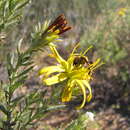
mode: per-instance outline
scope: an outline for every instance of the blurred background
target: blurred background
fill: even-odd
[[[24,12],[24,16],[22,22],[20,23],[11,30],[8,31],[7,44],[1,46],[0,56],[0,60],[2,61],[5,53],[7,53],[15,47],[18,40],[23,37],[24,39],[25,48],[29,45],[31,32],[33,31],[35,25],[39,22],[43,22],[46,20],[54,20],[58,15],[63,14],[67,17],[68,22],[72,27],[72,29],[61,37],[65,40],[57,45],[61,45],[58,49],[60,54],[65,58],[69,55],[76,43],[80,41],[81,49],[84,50],[91,45],[94,45],[93,49],[89,51],[87,55],[90,61],[94,61],[99,57],[106,63],[95,72],[93,81],[91,83],[92,88],[93,92],[93,100],[87,104],[83,111],[90,111],[96,113],[95,120],[96,125],[91,125],[89,129],[92,130],[101,130],[99,129],[108,130],[126,130],[130,129],[130,64],[130,0],[65,0],[32,0],[32,2],[25,8]],[[44,124],[48,125],[49,129],[55,128],[61,126],[63,123],[68,122],[75,118],[78,113],[74,110],[66,110],[62,111],[58,111],[54,113],[53,112],[46,118],[36,125],[41,127],[44,120]],[[47,52],[37,54],[35,60],[36,64],[39,68],[36,68],[36,73],[38,69],[43,66],[50,65],[54,64],[55,61],[53,61],[47,57]],[[37,74],[32,74],[29,80],[26,84],[26,89],[32,89],[39,86],[39,79],[35,76],[33,76]],[[1,66],[0,71],[2,74],[4,71]],[[4,74],[0,76],[4,80]]]

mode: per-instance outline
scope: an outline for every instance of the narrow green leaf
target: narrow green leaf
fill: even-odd
[[[0,104],[0,109],[4,114],[8,115],[8,111],[7,110],[4,106],[5,105]]]
[[[19,74],[16,78],[18,78],[25,75],[31,70],[32,70],[34,66],[32,66],[28,68]]]
[[[9,89],[9,93],[11,94],[18,88],[22,85],[24,84],[25,80],[27,77],[27,75],[26,75],[22,77],[18,80],[12,85],[11,85]]]
[[[31,61],[28,61],[21,64],[24,66],[28,66],[33,64],[35,62]]]
[[[19,56],[20,54],[21,47],[23,40],[23,38],[21,38],[18,43],[17,48],[17,52]]]
[[[7,54],[7,67],[8,75],[10,76],[13,71],[14,70],[12,65],[11,62],[11,55],[9,54]]]
[[[15,10],[18,10],[24,7],[28,4],[30,0],[28,0],[22,3],[23,4],[18,4],[15,8]]]
[[[36,113],[32,116],[31,120],[34,121],[32,120],[43,118],[41,117],[46,116],[44,115],[48,113],[47,112],[55,110],[62,109],[66,107],[66,105],[54,105],[56,106],[51,106],[47,107],[46,105],[46,107],[44,106],[40,108],[37,109]]]
[[[13,0],[9,0],[9,9],[10,13],[12,10],[12,6]]]
[[[11,103],[12,101],[11,107],[13,108],[17,106],[22,100],[24,97],[24,95],[17,97],[12,100]]]

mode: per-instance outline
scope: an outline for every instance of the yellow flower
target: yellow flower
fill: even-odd
[[[100,59],[98,59],[94,62],[90,64],[87,57],[85,55],[87,52],[91,47],[90,47],[83,53],[77,54],[79,53],[75,53],[77,46],[74,49],[67,60],[64,60],[58,53],[54,44],[51,44],[50,47],[52,53],[51,56],[55,58],[59,64],[57,65],[46,67],[42,68],[39,72],[40,75],[43,75],[42,79],[45,84],[47,85],[51,85],[56,84],[63,81],[66,81],[66,85],[62,93],[62,97],[61,98],[62,102],[67,102],[71,100],[72,96],[74,90],[76,89],[80,90],[77,92],[82,92],[83,96],[83,100],[81,105],[77,107],[78,109],[82,108],[85,104],[86,101],[90,101],[92,97],[92,93],[91,88],[89,82],[92,78],[92,73],[95,69],[103,64],[104,63],[100,63]],[[89,93],[90,94],[86,95],[86,89],[88,89]],[[84,58],[84,62],[83,60]]]
[[[118,15],[121,16],[125,16],[126,14],[127,9],[125,8],[120,8],[119,12],[118,10]]]

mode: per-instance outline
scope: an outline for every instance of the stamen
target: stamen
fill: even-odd
[[[93,46],[92,45],[88,48],[87,49],[83,54],[84,56]]]
[[[80,43],[77,43],[72,52],[71,55],[73,55],[76,50],[80,45]]]

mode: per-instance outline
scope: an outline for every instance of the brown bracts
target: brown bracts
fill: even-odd
[[[50,24],[46,31],[58,32],[56,33],[60,35],[61,34],[62,34],[67,31],[71,29],[71,27],[69,26],[67,26],[67,21],[64,15],[62,14],[56,18],[52,23],[51,26]]]

